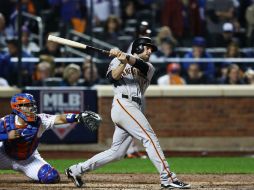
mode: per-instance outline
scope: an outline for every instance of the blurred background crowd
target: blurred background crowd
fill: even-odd
[[[116,47],[128,52],[132,41],[137,37],[148,36],[152,38],[158,47],[158,51],[152,54],[150,60],[156,66],[156,72],[152,84],[165,85],[218,84],[254,84],[254,61],[250,58],[254,58],[254,0],[121,0],[45,0],[41,1],[35,0],[21,0],[22,20],[22,58],[32,58],[24,60],[19,68],[15,59],[19,51],[18,30],[17,0],[0,0],[0,86],[16,86],[19,79],[21,86],[90,86],[98,84],[108,84],[105,75],[110,58],[92,52],[69,49],[47,41],[48,34],[52,34],[106,49]],[[82,61],[65,61],[69,58],[82,57]],[[64,58],[59,61],[55,58]]]

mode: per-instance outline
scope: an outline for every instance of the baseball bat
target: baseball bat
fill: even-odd
[[[51,35],[48,36],[48,41],[50,41],[64,45],[65,45],[77,48],[84,49],[90,49],[94,51],[108,55],[109,55],[109,51],[93,47],[93,46],[86,45],[81,43],[70,40],[63,38]]]

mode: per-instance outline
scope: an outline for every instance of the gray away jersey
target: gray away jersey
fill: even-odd
[[[146,77],[143,73],[142,73],[136,68],[128,64],[126,64],[126,66],[123,72],[120,81],[119,79],[115,85],[114,83],[114,94],[124,94],[130,96],[139,97],[142,99],[145,92],[150,83],[152,77],[154,73],[155,69],[151,63],[147,62],[149,69]],[[108,69],[107,74],[114,69],[120,64],[120,61],[116,58],[114,58],[109,65]]]

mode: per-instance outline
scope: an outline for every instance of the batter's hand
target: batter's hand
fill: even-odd
[[[109,53],[110,53],[109,56],[113,57],[117,57],[119,54],[120,56],[121,50],[117,49],[118,48],[114,48],[112,49],[111,49]]]
[[[120,61],[122,62],[120,63],[126,64],[128,62],[127,55],[127,54],[118,49],[111,49],[110,52],[110,56],[118,57],[116,58]]]

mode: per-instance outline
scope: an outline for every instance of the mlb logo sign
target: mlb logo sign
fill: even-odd
[[[56,114],[69,113],[78,113],[84,110],[84,92],[79,90],[71,90],[73,91],[65,90],[46,90],[40,92],[40,113],[46,113],[54,115]],[[66,124],[62,125],[58,125],[52,129],[59,139],[62,140],[74,129],[76,124]]]

